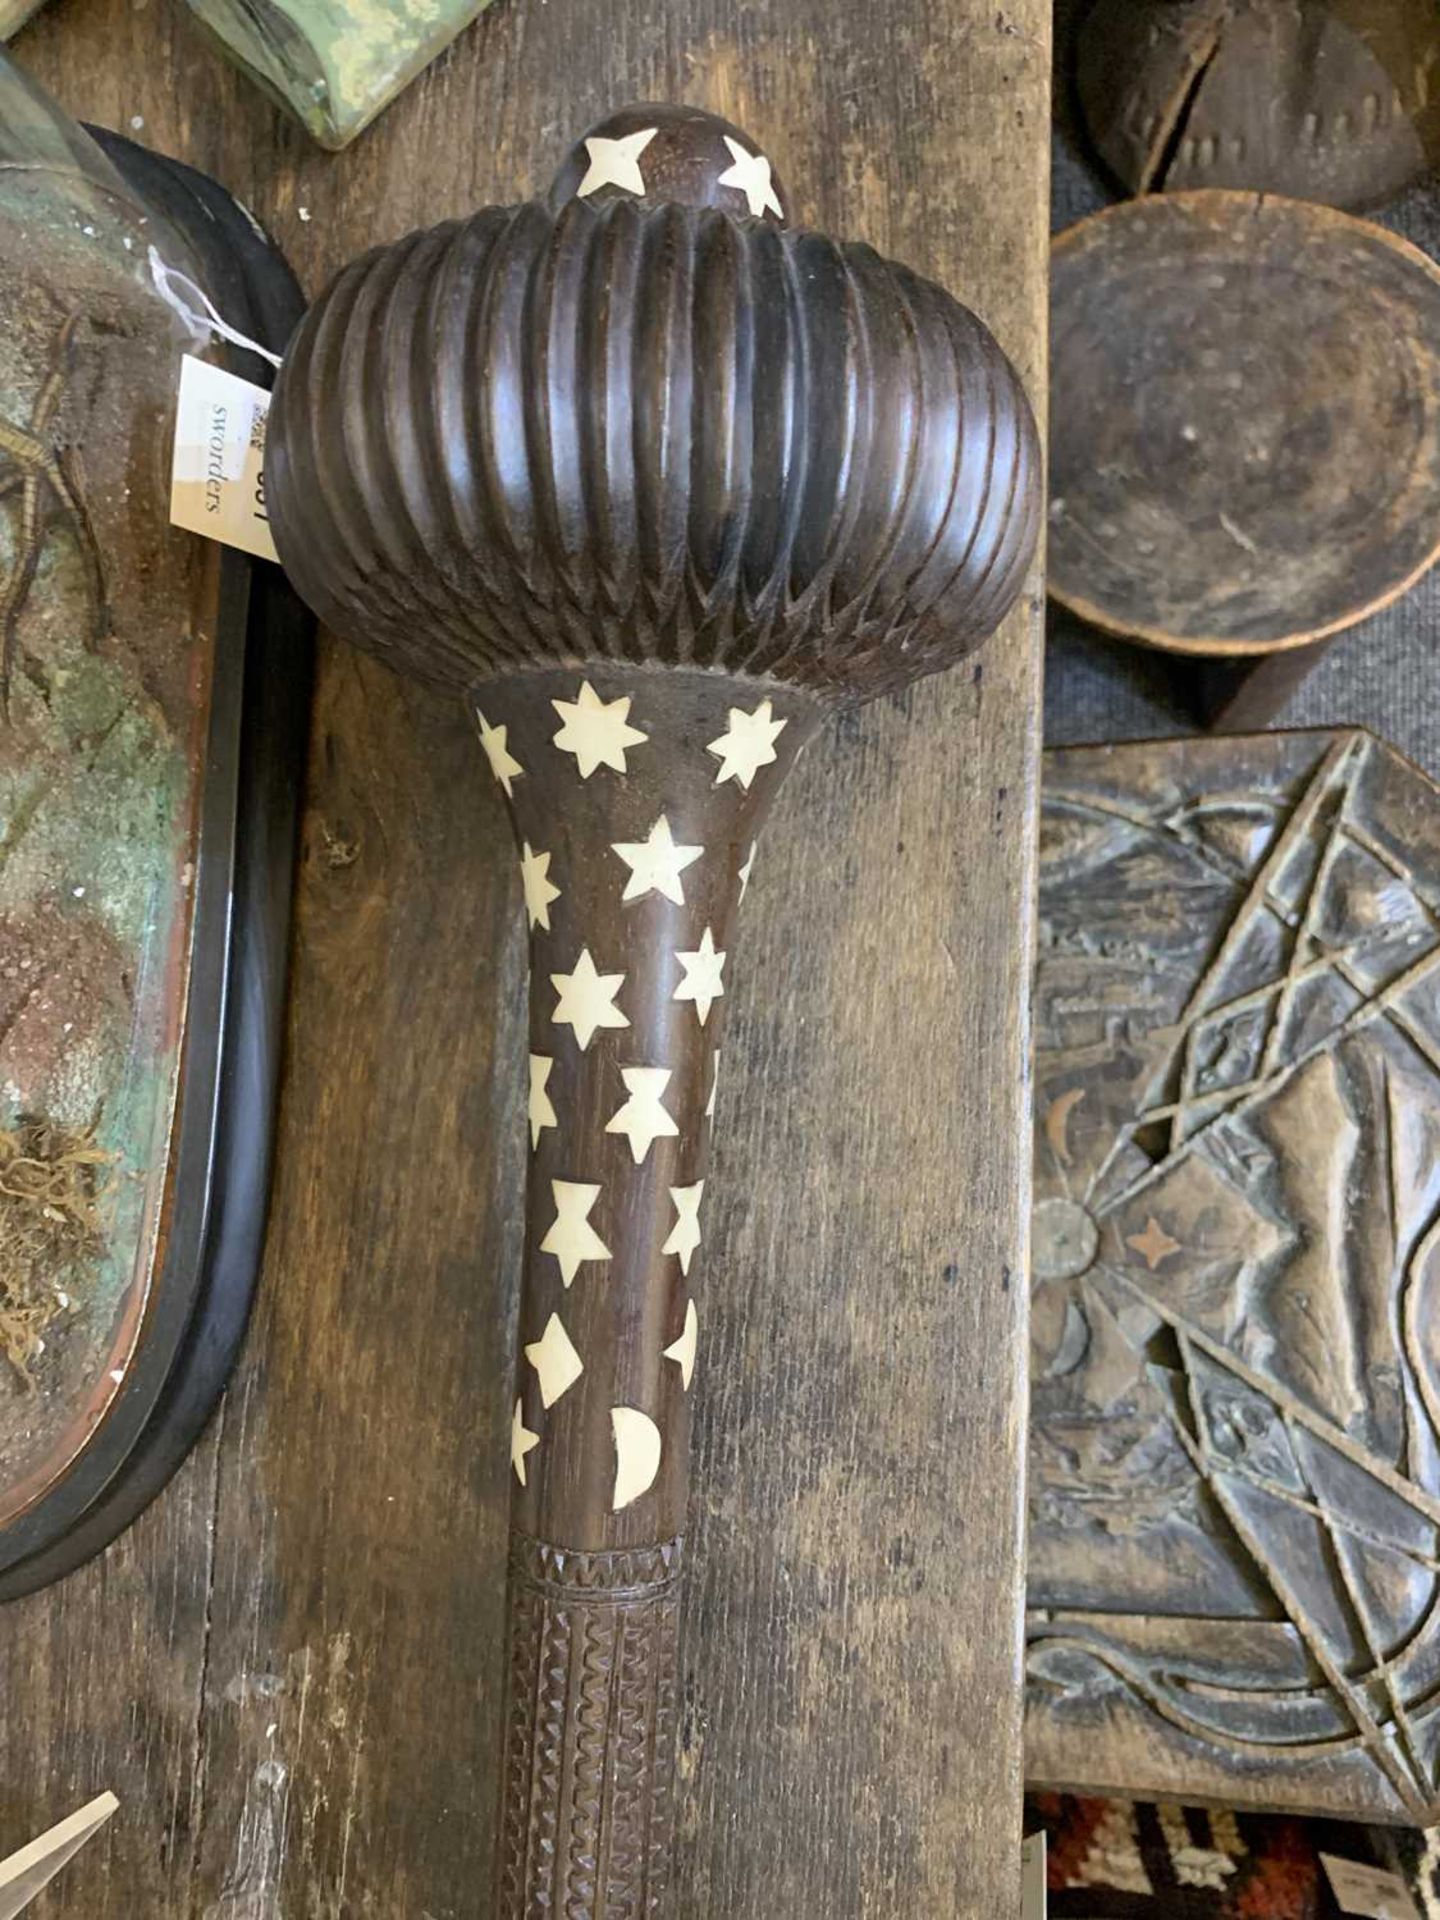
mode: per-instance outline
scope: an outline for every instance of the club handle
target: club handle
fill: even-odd
[[[517,1532],[512,1535],[509,1575],[507,1684],[495,1920],[531,1920],[534,1915],[566,1920],[637,1920],[662,1912],[669,1879],[674,1806],[679,1678],[680,1541],[647,1550],[577,1554],[555,1549]]]

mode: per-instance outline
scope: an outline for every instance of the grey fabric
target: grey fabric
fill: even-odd
[[[1387,739],[1434,777],[1440,778],[1440,574],[1437,567],[1391,608],[1346,632],[1333,643],[1272,724],[1282,726],[1363,724]],[[1194,731],[1193,684],[1182,660],[1108,639],[1053,606],[1049,609],[1045,715],[1047,745],[1164,736]],[[1057,58],[1052,229],[1058,231],[1120,195],[1088,152],[1075,115],[1069,73],[1075,9],[1070,0],[1057,0]],[[1374,216],[1440,259],[1440,177],[1436,175]]]

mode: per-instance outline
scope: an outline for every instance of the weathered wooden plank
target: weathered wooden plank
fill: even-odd
[[[0,1617],[0,1855],[7,1854],[104,1789],[115,1791],[121,1811],[32,1906],[36,1920],[125,1920],[142,1913],[157,1920],[188,1920],[190,1868],[200,1836],[199,1730],[206,1655],[219,1428],[217,1423],[159,1500],[100,1560],[88,1564],[59,1586],[10,1605]]]
[[[708,1351],[698,1399],[680,1908],[686,1915],[935,1913],[989,1920],[1018,1906],[1021,1467],[1028,1118],[1024,1072],[1039,650],[1036,595],[976,663],[823,737],[791,780],[762,846],[736,956],[711,1214]],[[505,1366],[519,1249],[523,988],[518,896],[502,813],[461,713],[334,649],[323,655],[313,747],[276,1215],[259,1318],[226,1418],[204,1712],[205,1810],[189,1911],[198,1916],[474,1915],[488,1883],[505,1511]],[[364,244],[542,183],[575,130],[623,98],[680,96],[717,108],[761,136],[817,225],[861,235],[954,287],[1042,390],[1048,23],[1043,5],[869,8],[708,0],[591,13],[570,1],[495,7],[340,160],[320,154],[203,50],[178,10],[75,0],[30,27],[19,49],[64,101],[212,170],[269,221],[312,288]]]

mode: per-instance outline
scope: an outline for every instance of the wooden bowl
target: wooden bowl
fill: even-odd
[[[1318,205],[1230,191],[1151,195],[1104,211],[1058,235],[1052,253],[1050,592],[1059,603],[1106,631],[1179,653],[1214,656],[1256,655],[1301,648],[1383,609],[1440,558],[1440,268],[1414,246],[1367,222]]]
[[[1088,130],[1100,156],[1130,192],[1226,188],[1285,194],[1356,210],[1378,206],[1425,174],[1440,157],[1440,15],[1433,0],[1097,0],[1077,35],[1076,88]]]

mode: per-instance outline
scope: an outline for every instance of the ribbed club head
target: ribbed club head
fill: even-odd
[[[846,705],[949,666],[997,626],[1018,593],[1039,531],[1040,466],[1034,421],[1015,371],[981,321],[938,286],[862,246],[787,227],[784,196],[759,146],[713,115],[657,107],[624,109],[575,144],[546,200],[482,211],[367,254],[341,273],[296,332],[276,386],[267,450],[267,499],[280,556],[298,589],[330,627],[420,679],[469,691],[500,674],[591,662],[671,663],[774,678]]]

